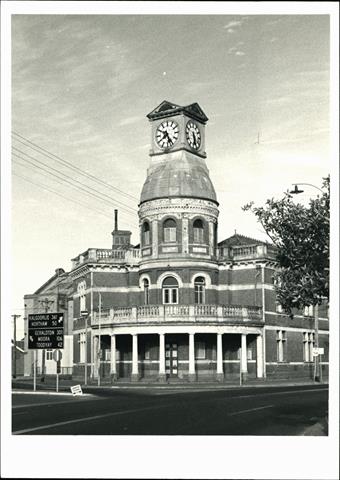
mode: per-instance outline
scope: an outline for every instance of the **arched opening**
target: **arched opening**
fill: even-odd
[[[150,230],[150,226],[148,222],[144,222],[143,226],[142,227],[142,243],[145,247],[146,246],[150,245],[151,241]]]
[[[162,285],[162,294],[163,304],[177,304],[178,302],[178,282],[174,277],[170,276],[168,276],[163,280]]]
[[[144,303],[145,305],[149,305],[149,281],[148,279],[144,279],[143,281]]]
[[[201,276],[195,278],[194,284],[195,300],[195,304],[204,304],[205,302],[205,289],[206,285],[205,278]]]
[[[204,243],[204,225],[202,220],[200,219],[196,219],[193,224],[193,235],[194,243]]]
[[[167,219],[163,224],[163,238],[164,242],[176,242],[177,236],[177,227],[176,223],[174,219]]]

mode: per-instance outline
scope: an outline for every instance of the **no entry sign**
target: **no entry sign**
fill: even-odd
[[[28,315],[28,349],[62,349],[64,345],[64,318],[63,313],[43,313],[39,314],[32,314]]]

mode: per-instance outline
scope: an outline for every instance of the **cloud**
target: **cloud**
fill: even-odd
[[[235,54],[237,56],[244,56],[245,54],[245,52],[241,51],[236,51]]]
[[[140,122],[141,118],[139,114],[138,116],[134,116],[128,117],[124,119],[123,119],[119,122],[119,126],[124,126],[134,124]]]

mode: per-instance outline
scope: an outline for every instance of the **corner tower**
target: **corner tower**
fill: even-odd
[[[147,115],[151,126],[151,134],[150,165],[147,172],[147,177],[142,189],[139,208],[142,263],[165,258],[179,259],[202,258],[214,262],[217,239],[218,204],[215,191],[206,165],[205,138],[205,128],[208,118],[197,103],[182,107],[164,100],[157,108]]]

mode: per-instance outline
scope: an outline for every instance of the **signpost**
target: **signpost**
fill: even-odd
[[[28,349],[34,350],[34,377],[33,381],[34,387],[34,392],[36,389],[36,374],[37,350],[54,349],[64,349],[64,313],[40,313],[38,314],[28,314]],[[61,355],[59,361],[60,363]]]
[[[321,357],[324,353],[324,348],[322,347],[314,347],[312,351],[312,354],[315,359],[317,359],[317,357],[320,357],[319,362],[319,370],[320,374],[319,378],[320,384],[322,381],[322,372]],[[315,364],[316,366],[316,361]],[[315,373],[316,375],[316,372]]]
[[[53,359],[55,360],[56,364],[56,392],[58,392],[59,386],[59,375],[61,372],[61,367],[60,363],[62,358],[62,352],[59,350],[54,350],[53,355]]]

